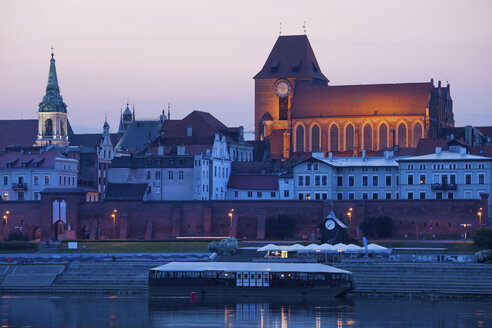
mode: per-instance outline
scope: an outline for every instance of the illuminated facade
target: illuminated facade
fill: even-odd
[[[262,69],[255,77],[255,118],[256,140],[269,139],[272,149],[272,158],[289,158],[295,155],[314,152],[331,152],[343,155],[358,155],[364,148],[370,157],[374,152],[397,146],[401,148],[411,148],[416,147],[420,138],[439,137],[442,129],[454,127],[454,119],[449,85],[442,87],[440,81],[435,87],[433,81],[421,83],[331,86],[321,71],[306,35],[279,37]]]

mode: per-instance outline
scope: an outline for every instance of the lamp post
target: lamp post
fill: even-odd
[[[479,218],[479,230],[482,226],[481,221],[482,212],[482,208],[480,208],[477,214],[478,214]]]
[[[230,237],[234,237],[231,235],[233,235],[232,222],[233,217],[234,209],[231,209],[228,214],[230,220],[230,224],[229,235]]]
[[[115,229],[116,215],[117,211],[118,210],[114,209],[111,215],[113,222],[113,238],[116,239],[116,227]]]
[[[6,229],[5,229],[8,235],[8,216],[10,213],[10,211],[8,210],[6,211],[5,212],[3,216],[3,219],[5,223]]]

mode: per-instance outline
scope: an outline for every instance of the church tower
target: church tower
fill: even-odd
[[[103,201],[105,191],[108,181],[108,175],[109,167],[111,163],[114,156],[113,149],[113,145],[111,141],[110,128],[106,118],[103,126],[103,130],[102,137],[97,149],[98,157],[98,185],[99,199]]]
[[[128,102],[124,112],[121,113],[119,126],[118,133],[125,133],[128,128],[135,120],[135,108],[133,108],[133,114],[129,108]]]
[[[254,76],[255,84],[255,140],[263,140],[275,132],[274,140],[269,141],[282,144],[283,152],[283,157],[289,157],[291,128],[290,123],[290,112],[295,88],[298,83],[308,83],[318,85],[327,85],[329,81],[323,74],[320,69],[309,41],[306,35],[295,35],[291,36],[279,36],[269,56],[260,72]]]
[[[60,93],[57,77],[54,55],[52,51],[51,56],[48,81],[45,95],[39,105],[38,114],[38,131],[36,145],[40,146],[48,144],[55,144],[65,148],[69,144],[68,135],[67,108]]]

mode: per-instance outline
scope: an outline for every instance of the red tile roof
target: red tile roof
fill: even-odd
[[[46,151],[42,153],[25,153],[21,154],[20,152],[9,152],[0,157],[0,168],[6,168],[8,163],[10,163],[11,168],[22,168],[22,163],[26,163],[28,168],[32,168],[34,163],[38,163],[37,167],[42,168],[54,168],[55,162],[55,158],[64,158],[66,157],[56,151]]]
[[[278,190],[278,175],[248,174],[244,175],[231,175],[228,184],[228,188],[232,189],[251,190]]]
[[[385,84],[371,85],[326,86],[312,85],[310,83],[302,82],[297,84],[293,101],[291,118],[349,116],[400,115],[424,115],[429,102],[432,85],[430,82],[422,83]]]
[[[321,71],[317,62],[314,52],[306,35],[293,35],[291,36],[280,36],[277,40],[269,56],[260,72],[253,79],[274,78],[312,78],[329,82]]]
[[[6,147],[11,146],[17,144],[21,146],[30,147],[34,145],[37,138],[38,123],[38,119],[30,119],[28,120],[0,120],[0,151],[4,151]]]

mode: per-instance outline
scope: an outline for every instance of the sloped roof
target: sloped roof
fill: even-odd
[[[23,162],[27,168],[32,168],[35,163],[37,168],[54,168],[55,164],[55,158],[61,158],[68,159],[57,151],[46,151],[42,153],[31,153],[9,152],[0,157],[0,168],[6,168],[9,163],[11,168],[22,168]]]
[[[27,120],[0,120],[0,151],[4,151],[6,147],[16,144],[18,144],[21,146],[29,147],[34,145],[37,138],[38,123],[38,119],[29,119]]]
[[[251,190],[278,190],[278,175],[253,174],[235,175],[234,174],[230,176],[228,184],[228,188],[232,189]]]
[[[492,126],[476,126],[475,128],[483,134],[488,137],[492,137]]]
[[[254,76],[254,79],[273,78],[312,78],[324,81],[329,82],[327,78],[322,73],[317,62],[314,52],[306,35],[291,35],[289,36],[279,36],[264,65],[260,72]]]
[[[187,129],[190,125],[192,128],[192,137],[208,136],[212,136],[216,134],[218,129],[228,129],[225,125],[208,112],[197,111],[195,110],[178,122],[168,129],[165,134],[165,137],[187,137]]]
[[[69,137],[70,142],[70,146],[85,146],[90,148],[94,148],[98,147],[102,139],[102,133],[97,133],[95,134],[74,134]],[[116,133],[111,133],[110,138],[113,146],[117,144],[119,140],[122,136],[122,134]]]
[[[115,148],[132,152],[140,150],[144,148],[148,145],[159,136],[159,132],[162,125],[162,121],[135,121],[131,123],[131,124],[118,142]]]
[[[112,200],[142,200],[144,196],[145,192],[147,188],[147,184],[124,184],[108,183],[105,194],[105,201]]]
[[[293,100],[291,118],[350,116],[399,115],[424,115],[429,102],[432,85],[430,82],[420,83],[385,84],[365,85],[356,85],[326,86],[314,85],[305,82],[297,83]]]

